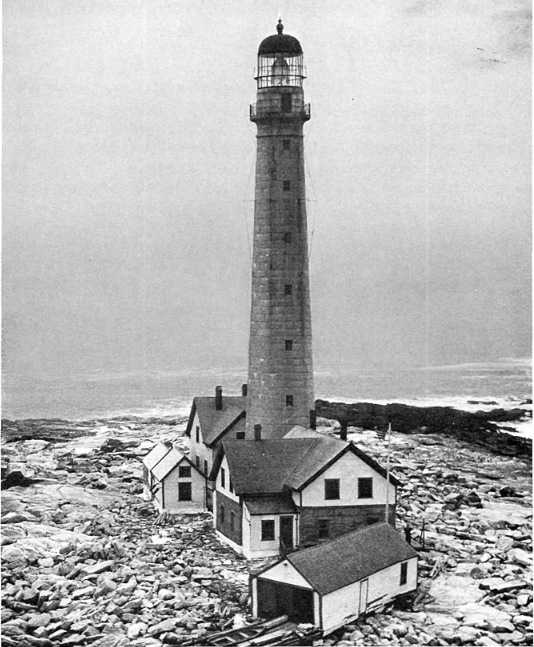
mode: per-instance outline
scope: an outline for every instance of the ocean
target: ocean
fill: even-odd
[[[222,385],[224,394],[238,394],[246,378],[246,366],[224,369],[170,371],[108,372],[96,371],[76,374],[33,377],[5,374],[3,378],[2,417],[12,419],[39,418],[87,419],[127,415],[150,416],[188,416],[193,396],[212,395],[216,385]],[[315,372],[315,392],[317,398],[341,401],[401,402],[423,406],[450,406],[470,410],[517,406],[532,396],[531,360],[510,359],[499,362],[466,364],[390,370],[359,370],[355,368],[318,368]]]

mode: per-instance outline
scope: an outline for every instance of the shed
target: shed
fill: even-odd
[[[154,483],[152,472],[153,468],[171,451],[172,447],[171,443],[160,442],[154,446],[150,452],[143,458],[143,475],[144,481],[149,491],[150,491]]]
[[[311,623],[321,629],[325,635],[398,596],[413,591],[417,588],[417,553],[394,528],[384,522],[350,533],[326,543],[294,553],[256,573],[251,575],[253,615],[269,619],[286,613],[292,621],[300,623]]]
[[[150,471],[153,483],[152,490],[156,507],[162,512],[198,512],[206,509],[206,479],[197,467],[184,455],[173,447]]]

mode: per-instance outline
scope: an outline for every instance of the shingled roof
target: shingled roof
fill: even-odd
[[[395,529],[386,523],[378,523],[350,533],[326,543],[288,555],[287,559],[318,593],[324,595],[366,578],[379,571],[417,556],[415,549],[406,542]]]
[[[163,458],[167,454],[172,450],[172,444],[159,443],[154,446],[150,452],[144,457],[143,462],[144,466],[149,470],[152,470]]]
[[[223,441],[223,449],[228,461],[233,486],[236,494],[271,494],[282,492],[286,480],[300,460],[303,453],[316,443],[315,439],[284,439],[255,441],[239,440]]]
[[[273,440],[251,441],[244,440],[223,442],[223,449],[228,461],[234,489],[237,494],[271,494],[283,491],[286,486],[296,490],[301,490],[322,473],[333,463],[345,453],[351,452],[385,478],[387,473],[379,464],[361,450],[351,443],[317,433],[312,436],[298,437]],[[397,486],[401,483],[390,473],[390,482]],[[214,466],[211,478],[219,467],[221,456]]]
[[[190,435],[195,415],[197,412],[200,425],[203,442],[209,447],[214,443],[225,433],[233,427],[241,420],[245,418],[246,396],[222,396],[222,408],[218,411],[215,406],[215,397],[210,396],[194,397],[191,413],[186,431],[186,435]]]

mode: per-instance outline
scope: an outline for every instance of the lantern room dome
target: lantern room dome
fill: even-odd
[[[301,46],[299,42],[296,38],[289,35],[283,34],[283,26],[280,19],[277,26],[277,34],[265,38],[260,44],[258,52],[258,56],[267,56],[275,54],[285,54],[291,56],[298,56],[303,54]]]

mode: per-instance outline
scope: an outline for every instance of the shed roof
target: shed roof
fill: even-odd
[[[190,435],[195,414],[197,412],[203,441],[208,447],[215,442],[227,431],[231,428],[241,419],[245,417],[246,396],[222,396],[222,407],[219,411],[215,407],[215,397],[211,396],[194,397],[193,405],[186,433]]]
[[[294,514],[296,511],[296,507],[293,501],[279,495],[280,496],[265,497],[250,499],[245,498],[244,502],[248,509],[251,515],[285,514]]]
[[[189,465],[198,471],[198,468],[183,454],[173,447],[151,471],[155,478],[161,481],[180,463],[185,461]]]
[[[171,451],[172,447],[164,443],[157,443],[152,449],[144,458],[142,462],[147,469],[150,470],[156,465],[157,465],[164,456]]]
[[[366,578],[379,571],[417,556],[415,549],[404,540],[398,532],[387,523],[379,523],[353,532],[323,544],[290,554],[286,558],[295,568],[313,587],[319,593],[324,595]]]

